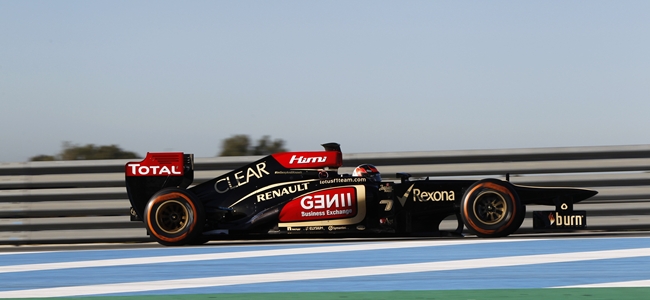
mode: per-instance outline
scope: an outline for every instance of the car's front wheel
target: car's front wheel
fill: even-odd
[[[463,197],[461,204],[461,216],[464,223],[469,231],[481,237],[501,237],[509,235],[518,229],[521,225],[525,216],[525,206],[521,202],[516,192],[510,183],[495,179],[483,179],[471,185]]]

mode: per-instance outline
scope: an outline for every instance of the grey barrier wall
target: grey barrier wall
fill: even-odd
[[[596,189],[600,193],[593,198],[576,205],[575,209],[588,211],[587,229],[592,230],[646,230],[650,228],[650,145],[623,146],[449,151],[344,154],[344,164],[339,173],[351,173],[354,166],[363,163],[376,164],[384,179],[394,180],[396,172],[406,172],[418,177],[457,179],[503,178],[509,172],[511,182],[526,185],[583,187]],[[149,240],[142,223],[129,221],[129,204],[124,185],[124,167],[128,160],[104,160],[100,161],[72,161],[5,163],[0,164],[0,244],[106,242],[136,242]],[[262,157],[195,158],[195,184],[205,181]],[[531,231],[532,222],[529,218],[518,232],[523,233]],[[528,208],[529,215],[532,210],[549,210],[548,206]],[[450,228],[455,228],[454,220]]]

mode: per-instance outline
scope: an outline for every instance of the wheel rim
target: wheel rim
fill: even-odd
[[[506,215],[507,211],[507,203],[505,199],[501,194],[491,191],[486,191],[478,195],[476,200],[474,203],[474,214],[479,221],[487,225],[493,225],[498,223],[504,219]]]
[[[162,203],[156,211],[156,222],[159,228],[163,231],[168,234],[174,234],[180,232],[187,226],[189,218],[189,212],[186,207],[180,202],[176,200],[170,200]]]

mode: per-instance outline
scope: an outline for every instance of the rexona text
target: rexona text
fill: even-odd
[[[455,195],[454,191],[438,191],[430,192],[422,191],[419,189],[413,189],[413,200],[421,202],[432,201],[455,201]]]
[[[182,175],[182,173],[178,170],[178,166],[142,166],[139,164],[129,164],[129,167],[131,167],[131,174],[156,176],[157,175]]]
[[[326,162],[327,158],[326,156],[320,157],[307,157],[301,156],[297,157],[296,155],[293,155],[289,162],[289,164],[295,164],[293,163],[301,164],[305,164],[314,163],[319,162],[317,163],[322,163]]]
[[[269,175],[269,172],[265,170],[266,166],[266,162],[261,162],[254,167],[250,167],[245,170],[240,171],[226,177],[217,180],[214,186],[216,192],[220,193],[224,193],[228,191],[236,188],[246,184],[253,178],[260,179],[265,175]]]
[[[273,199],[279,197],[295,193],[300,191],[304,191],[308,189],[309,182],[294,185],[287,187],[277,189],[272,191],[257,195],[257,202],[261,202]]]

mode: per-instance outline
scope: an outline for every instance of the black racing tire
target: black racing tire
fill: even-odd
[[[495,237],[504,237],[516,231],[522,225],[525,215],[525,207],[521,202],[513,186],[508,182],[495,179],[485,179],[476,182],[468,188],[462,199],[460,212],[463,222],[469,231],[477,236],[490,238]]]
[[[144,218],[145,225],[151,237],[159,243],[163,245],[172,246],[178,246],[188,244],[192,244],[196,241],[200,240],[205,222],[205,214],[202,202],[198,201],[192,193],[186,190],[177,188],[165,188],[153,195],[146,206]]]

